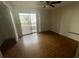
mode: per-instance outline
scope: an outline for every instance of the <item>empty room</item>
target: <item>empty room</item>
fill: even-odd
[[[79,56],[79,24],[79,1],[0,1],[0,57],[3,58],[78,58]]]

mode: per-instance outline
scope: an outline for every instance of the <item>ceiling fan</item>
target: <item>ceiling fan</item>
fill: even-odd
[[[39,5],[43,5],[43,8],[46,8],[47,5],[52,7],[56,7],[52,4],[58,4],[62,2],[60,1],[40,1],[41,4],[37,4]]]

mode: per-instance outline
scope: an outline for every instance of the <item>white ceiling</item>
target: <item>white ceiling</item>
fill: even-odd
[[[9,1],[8,3],[12,4],[11,5],[11,6],[19,8],[24,8],[35,9],[33,8],[39,9],[47,9],[45,10],[55,9],[55,8],[67,5],[72,4],[76,2],[78,1],[63,1],[59,4],[55,4],[55,7],[53,8],[49,6],[45,7],[47,8],[41,8],[44,6],[42,5],[37,5],[41,3],[38,1]]]

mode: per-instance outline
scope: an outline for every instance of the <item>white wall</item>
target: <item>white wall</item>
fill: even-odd
[[[18,13],[37,13],[37,26],[40,28],[37,28],[37,30],[38,32],[45,31],[49,30],[50,26],[48,25],[50,24],[49,20],[50,16],[49,18],[50,13],[48,11],[44,10],[31,9],[19,7],[11,7],[13,8],[13,12],[12,10],[13,14],[15,23],[17,28],[18,34],[20,37],[22,35],[21,26]]]
[[[54,10],[51,12],[51,30],[55,32],[59,33],[60,29],[61,16],[61,12],[60,11],[62,10],[56,10],[58,9]]]
[[[14,20],[14,19],[12,11],[12,7],[11,6],[8,2],[4,1],[2,2],[8,9],[8,11],[10,15],[11,19],[10,18],[12,26],[14,34],[15,34],[15,38],[17,42],[18,40],[18,33],[16,27]]]
[[[62,7],[56,9],[51,11],[52,12],[51,15],[51,29],[50,30],[58,33],[71,38],[75,40],[79,41],[79,35],[77,35],[69,33],[70,32],[74,32],[79,34],[79,2],[75,3],[73,5],[69,5]],[[76,56],[74,57],[79,57],[79,45],[76,53]]]
[[[0,3],[0,45],[7,39],[15,38],[15,36],[12,23],[11,18],[9,11],[9,10],[1,1]]]
[[[78,41],[79,41],[79,36],[77,35],[75,35],[68,32],[74,32],[79,33],[79,2],[72,5],[69,5],[55,9],[56,10],[52,10],[51,16],[52,15],[51,19],[52,17],[51,24],[51,30],[58,33],[69,37]]]
[[[41,31],[45,31],[50,30],[50,11],[46,11],[42,10],[44,11],[39,11],[40,15],[41,27]]]

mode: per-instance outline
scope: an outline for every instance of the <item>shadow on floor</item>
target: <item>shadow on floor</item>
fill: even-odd
[[[1,51],[4,56],[4,54],[5,52],[9,50],[14,46],[16,45],[16,41],[14,37],[13,39],[8,39],[4,41],[0,48]]]

